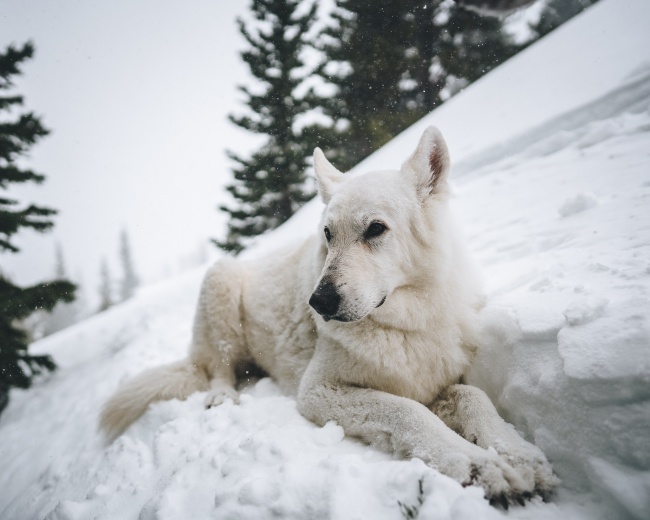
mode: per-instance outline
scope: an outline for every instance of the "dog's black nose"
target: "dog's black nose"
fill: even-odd
[[[341,299],[334,284],[330,282],[326,282],[319,285],[310,298],[309,303],[321,316],[328,317],[334,317],[338,311]]]

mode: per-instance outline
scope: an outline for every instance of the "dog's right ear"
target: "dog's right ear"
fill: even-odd
[[[324,203],[328,204],[337,186],[343,182],[343,174],[340,172],[329,162],[320,148],[316,148],[313,155],[314,169],[318,185],[318,191]]]

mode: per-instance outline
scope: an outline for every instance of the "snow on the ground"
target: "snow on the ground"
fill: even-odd
[[[466,90],[358,166],[358,170],[396,166],[410,153],[425,125],[438,124],[448,138],[454,161],[455,204],[485,275],[489,303],[484,313],[485,343],[470,379],[487,391],[503,415],[549,455],[563,483],[552,503],[536,502],[504,512],[487,505],[479,488],[464,488],[417,460],[401,461],[345,437],[337,424],[316,427],[297,414],[295,403],[266,378],[244,392],[239,407],[230,403],[204,411],[202,394],[193,395],[186,401],[159,402],[112,445],[104,445],[96,430],[98,409],[120,382],[146,368],[183,357],[190,338],[191,318],[204,268],[140,292],[135,299],[33,345],[33,351],[52,353],[61,368],[29,391],[12,391],[10,404],[0,419],[0,519],[262,519],[266,518],[401,519],[456,519],[647,518],[650,504],[650,36],[644,25],[650,14],[650,3],[643,0],[604,0]],[[312,232],[322,206],[315,200],[280,229],[263,237],[247,255],[259,255]]]

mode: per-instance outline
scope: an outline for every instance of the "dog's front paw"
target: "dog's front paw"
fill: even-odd
[[[516,470],[519,475],[525,482],[528,489],[532,490],[532,493],[539,495],[544,499],[548,499],[556,487],[560,484],[560,480],[554,473],[552,467],[541,450],[535,446],[519,438],[517,443],[511,443],[507,446],[494,446],[497,453],[511,466]]]
[[[515,469],[506,462],[493,450],[485,450],[478,448],[472,453],[458,453],[447,457],[438,468],[441,472],[459,481],[463,486],[476,485],[481,486],[485,491],[485,496],[492,503],[500,504],[507,509],[509,503],[521,502],[532,494],[532,490],[521,477]]]
[[[205,408],[207,409],[218,406],[223,403],[226,399],[230,398],[235,404],[239,404],[239,394],[235,389],[231,388],[221,388],[209,391],[205,399]]]

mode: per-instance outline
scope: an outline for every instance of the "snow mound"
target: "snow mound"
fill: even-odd
[[[239,407],[229,401],[214,409],[204,410],[202,393],[185,400],[157,403],[115,443],[106,446],[96,431],[98,409],[120,382],[144,369],[184,357],[190,336],[192,315],[204,268],[140,292],[135,299],[33,345],[34,351],[52,353],[61,368],[28,391],[12,391],[10,406],[0,418],[0,517],[4,519],[155,519],[214,518],[457,519],[646,518],[650,507],[650,224],[647,217],[650,198],[650,68],[648,64],[650,3],[643,0],[604,0],[464,91],[363,162],[355,171],[396,166],[410,153],[425,126],[437,124],[449,139],[456,180],[454,202],[485,275],[489,303],[482,314],[485,342],[469,379],[487,392],[504,417],[548,454],[563,482],[553,503],[533,502],[506,512],[488,506],[479,488],[464,488],[417,460],[402,461],[347,438],[335,423],[319,428],[299,416],[294,400],[282,395],[271,380],[261,380],[244,391]],[[283,227],[260,238],[247,256],[261,255],[313,232],[322,206],[314,200]]]
[[[590,193],[581,193],[573,197],[568,199],[562,204],[558,210],[561,217],[566,217],[585,211],[598,205],[598,201],[594,195]]]

